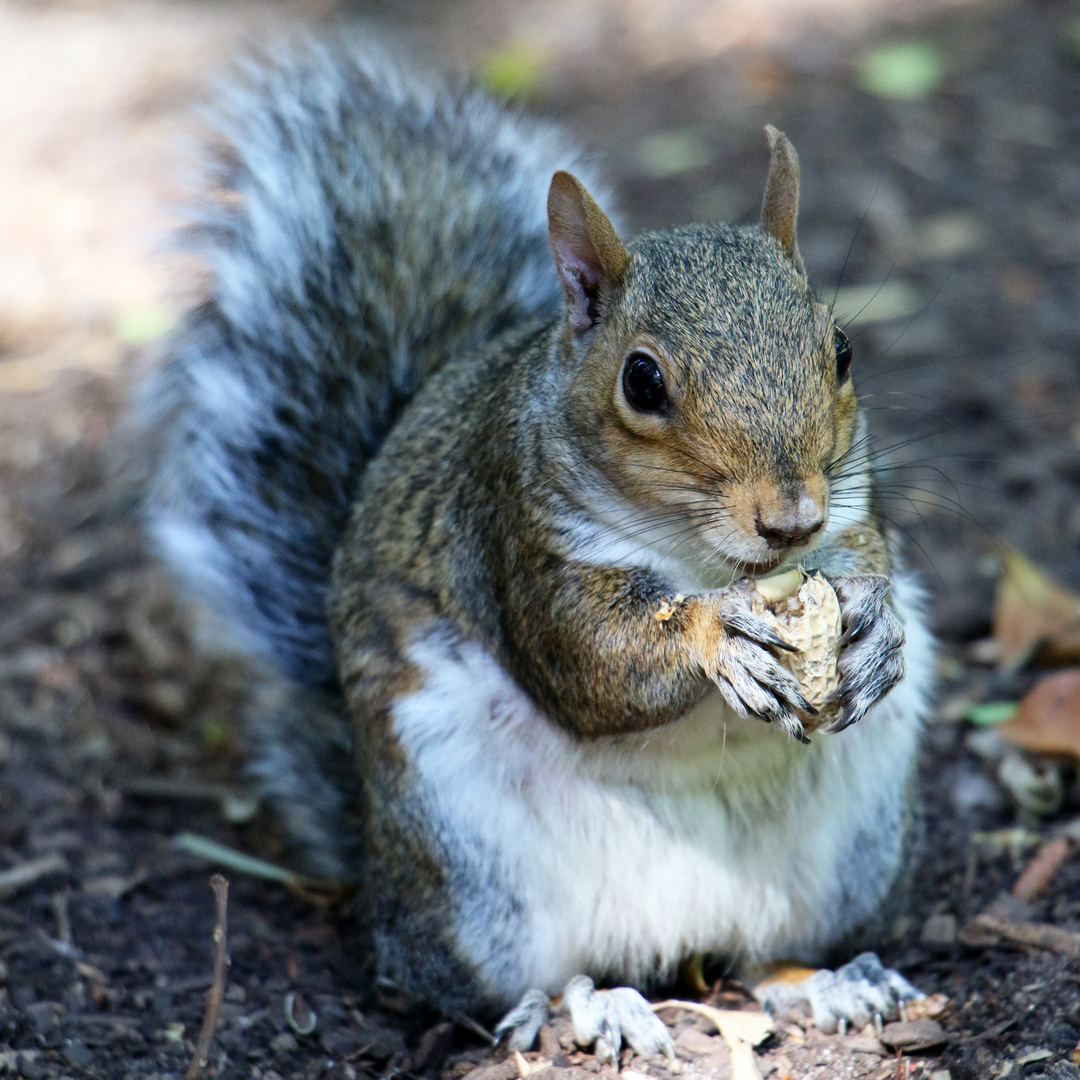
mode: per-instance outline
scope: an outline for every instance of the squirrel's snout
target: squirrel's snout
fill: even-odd
[[[824,509],[815,498],[804,489],[792,497],[779,497],[774,500],[764,500],[757,505],[754,521],[757,534],[765,540],[769,548],[774,550],[798,546],[806,543],[825,523]]]

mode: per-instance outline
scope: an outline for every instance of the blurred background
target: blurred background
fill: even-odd
[[[889,516],[911,537],[907,549],[932,590],[936,626],[949,638],[975,639],[988,633],[998,536],[1080,587],[1080,277],[1080,153],[1080,9],[1069,3],[820,0],[423,0],[281,3],[137,0],[9,3],[0,11],[0,395],[21,415],[30,397],[81,381],[120,379],[134,350],[163,334],[182,308],[191,277],[168,252],[167,241],[198,125],[195,108],[239,51],[303,27],[357,19],[441,67],[470,74],[496,92],[565,122],[605,163],[635,228],[705,218],[754,219],[767,160],[761,128],[770,121],[788,132],[802,156],[804,183],[799,239],[814,282],[848,325],[856,350],[856,378],[881,452],[908,468],[890,471]],[[0,553],[14,553],[23,540],[17,514],[0,514]],[[0,465],[35,458],[32,430],[27,445],[0,445]],[[74,420],[60,438],[80,442]]]
[[[1080,805],[1080,382],[1080,5],[1059,0],[534,0],[0,0],[0,903],[0,1073],[14,1060],[25,1076],[173,1076],[187,1062],[207,983],[208,865],[170,844],[184,828],[275,857],[276,835],[245,782],[236,722],[248,698],[248,675],[234,659],[206,657],[134,524],[140,447],[125,418],[139,374],[198,287],[199,273],[172,244],[200,130],[199,108],[237,55],[310,27],[323,34],[351,21],[429,64],[468,75],[517,106],[557,118],[597,153],[634,229],[708,218],[755,221],[766,175],[765,122],[787,131],[802,157],[801,249],[820,296],[834,303],[855,347],[854,380],[869,413],[889,516],[928,589],[933,622],[945,642],[941,704],[927,733],[924,767],[929,841],[911,917],[887,957],[924,988],[949,994],[952,1079],[1003,1075],[1007,1065],[1079,1061],[1080,859],[1053,870],[1025,914],[1074,934],[1074,954],[961,951],[962,927],[1013,882],[1040,843],[1075,853],[1080,833],[1060,833]],[[353,1056],[360,1073],[410,1067],[399,1018],[376,1029],[362,1014],[350,912],[310,905],[273,886],[235,876],[234,981],[217,1044],[244,1077],[349,1076],[313,1067],[280,1013],[283,990],[302,987],[319,1011],[324,1059]],[[768,1051],[779,1075],[811,1075],[820,1050],[811,1038]],[[892,1062],[829,1043],[850,1076],[901,1076]],[[1044,662],[1072,665],[1067,690],[1022,706]],[[1020,716],[1030,724],[1017,752],[984,726]],[[1049,737],[1029,732],[1048,715],[1062,722]]]

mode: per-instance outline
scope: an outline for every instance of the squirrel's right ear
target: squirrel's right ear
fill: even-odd
[[[770,166],[761,213],[761,225],[764,231],[779,241],[800,274],[805,275],[805,269],[797,246],[796,235],[799,200],[799,188],[800,172],[798,155],[786,135],[771,125],[766,125],[765,132],[770,149]]]
[[[581,334],[595,324],[597,316],[597,299],[602,287],[620,284],[631,259],[610,221],[580,182],[568,172],[560,171],[554,174],[548,194],[549,237],[559,278],[567,298],[570,321],[576,331]]]

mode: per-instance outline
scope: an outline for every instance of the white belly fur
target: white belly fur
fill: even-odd
[[[454,881],[468,883],[455,890],[456,936],[495,995],[509,1000],[533,985],[556,991],[571,975],[586,972],[637,982],[670,969],[691,951],[715,952],[750,961],[789,956],[809,960],[872,912],[888,885],[900,850],[899,822],[932,669],[932,640],[918,618],[918,588],[902,578],[894,583],[894,599],[907,629],[907,679],[859,724],[836,736],[814,736],[811,746],[800,745],[774,726],[733,715],[717,692],[674,724],[638,735],[582,742],[547,720],[487,652],[437,631],[414,643],[410,657],[425,673],[424,688],[398,703],[394,711],[396,735],[413,765],[421,799],[432,820],[441,822]],[[490,942],[510,932],[518,944],[518,968],[510,972]],[[492,889],[511,889],[514,903],[490,903]]]

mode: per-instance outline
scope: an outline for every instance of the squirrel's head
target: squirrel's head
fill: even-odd
[[[561,395],[566,429],[579,448],[567,457],[593,479],[594,503],[606,516],[653,548],[688,547],[695,561],[724,571],[757,573],[795,559],[822,537],[830,512],[830,468],[851,449],[857,422],[857,405],[849,374],[851,348],[828,308],[811,291],[796,242],[799,160],[784,134],[767,127],[771,162],[759,226],[696,225],[643,235],[626,245],[579,181],[565,171],[555,174],[549,193],[549,232],[556,268],[566,296]]]

